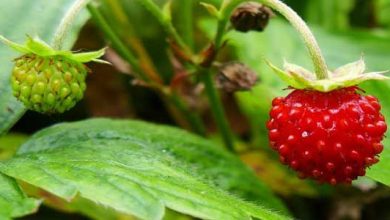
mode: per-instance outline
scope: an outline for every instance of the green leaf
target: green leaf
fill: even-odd
[[[52,39],[55,32],[61,20],[71,6],[77,0],[58,0],[54,1],[38,0],[32,1],[0,1],[0,13],[3,18],[0,22],[0,34],[17,42],[25,42],[26,35],[39,36],[44,40],[48,42]],[[25,112],[24,106],[13,97],[10,82],[10,77],[13,64],[12,60],[18,56],[18,53],[9,48],[5,44],[0,44],[0,66],[1,70],[0,79],[0,135],[5,133]],[[78,17],[72,27],[63,47],[66,49],[70,49],[74,42],[79,31],[88,18],[88,14],[83,11]]]
[[[95,119],[80,122],[57,125],[39,132],[23,145],[15,157],[0,164],[1,172],[46,190],[62,198],[70,200],[78,194],[85,198],[128,214],[132,214],[142,219],[159,219],[163,217],[165,207],[201,218],[214,219],[249,219],[253,217],[264,219],[287,219],[278,213],[286,211],[281,202],[272,195],[269,189],[259,182],[253,172],[234,156],[214,146],[208,141],[180,130],[173,128],[132,121],[117,121],[105,119]]]
[[[51,194],[41,189],[35,187],[29,184],[22,183],[22,189],[29,195],[33,197],[41,198],[43,201],[43,205],[59,211],[65,213],[76,213],[81,214],[95,220],[134,220],[133,216],[125,215],[107,207],[102,206],[92,201],[82,198],[78,196],[69,202]]]
[[[34,212],[37,208],[40,202],[37,200],[31,198],[27,198],[20,188],[17,184],[16,181],[0,173],[0,219],[9,219],[23,216]]]
[[[237,95],[242,110],[250,119],[253,124],[253,133],[256,137],[259,145],[268,146],[268,139],[266,135],[265,123],[268,118],[267,114],[270,108],[270,101],[273,97],[286,95],[289,91],[282,90],[288,87],[282,80],[278,78],[266,64],[262,62],[263,58],[270,60],[278,66],[282,65],[284,59],[303,65],[308,69],[312,69],[308,54],[301,39],[293,29],[287,24],[279,20],[275,19],[264,34],[252,33],[245,35],[235,33],[231,35],[231,44],[236,49],[236,53],[240,60],[246,63],[258,72],[262,83],[249,93],[241,93]],[[363,53],[369,70],[386,70],[390,69],[390,52],[389,35],[372,33],[360,31],[351,31],[344,33],[336,33],[328,32],[318,27],[313,30],[322,48],[327,61],[331,69],[347,64],[358,57]],[[385,149],[381,156],[381,161],[368,170],[367,175],[375,180],[390,186],[390,136],[388,135],[384,141]],[[384,81],[382,82],[366,82],[362,84],[362,88],[369,94],[377,96],[381,102],[383,108],[382,112],[388,121],[390,120],[390,101],[389,97],[390,91],[390,82]]]

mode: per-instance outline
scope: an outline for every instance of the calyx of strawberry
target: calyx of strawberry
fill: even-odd
[[[338,68],[332,72],[328,70],[328,78],[324,79],[317,79],[316,75],[310,71],[300,66],[286,62],[285,62],[284,66],[284,70],[282,70],[271,63],[267,61],[268,64],[279,77],[285,82],[292,87],[296,89],[305,89],[314,90],[322,92],[329,92],[333,90],[354,86],[366,81],[371,80],[389,80],[390,77],[384,76],[383,74],[389,71],[375,72],[370,72],[366,73],[366,66],[362,57],[361,59],[355,62],[347,64]]]
[[[25,44],[19,44],[11,41],[0,35],[0,41],[17,51],[24,54],[34,54],[41,57],[47,57],[60,56],[78,63],[96,62],[110,64],[104,60],[98,59],[104,55],[106,48],[96,51],[88,52],[76,53],[66,50],[56,50],[39,38],[37,37],[32,38],[28,35]]]

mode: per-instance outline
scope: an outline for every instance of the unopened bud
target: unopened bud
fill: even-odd
[[[232,93],[238,91],[246,91],[251,89],[257,83],[258,79],[257,74],[247,66],[239,62],[230,62],[222,65],[216,78],[217,82],[217,86],[227,92]]]
[[[263,31],[268,24],[269,20],[274,14],[271,9],[259,3],[255,2],[245,2],[236,8],[232,14],[230,19],[233,26],[237,31],[243,32],[247,32],[252,30],[255,31]]]

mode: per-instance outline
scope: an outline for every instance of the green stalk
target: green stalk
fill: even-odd
[[[221,100],[216,89],[214,85],[213,75],[211,73],[208,69],[205,69],[201,74],[201,79],[205,86],[205,89],[208,97],[211,110],[216,121],[218,127],[221,133],[223,139],[226,146],[230,151],[234,152],[233,135],[226,117]]]
[[[233,141],[233,136],[225,115],[220,98],[216,89],[215,88],[213,79],[209,69],[203,69],[200,74],[201,74],[201,78],[206,88],[206,92],[210,103],[211,111],[212,111],[219,130],[223,138],[225,144],[228,149],[232,151],[234,150]],[[189,51],[188,47],[185,42],[177,32],[172,23],[170,18],[163,14],[162,10],[151,0],[137,0],[142,4],[153,14],[166,30],[167,34],[171,36],[180,47],[186,51]],[[219,25],[218,34],[214,43],[221,46],[222,39],[225,29],[221,27],[223,25]],[[223,26],[226,27],[226,20]],[[196,65],[195,67],[199,69]]]
[[[76,18],[80,11],[88,4],[89,0],[77,0],[79,1],[75,2],[65,15],[56,31],[54,35],[53,43],[52,45],[54,49],[59,50],[62,48],[63,43],[64,39],[70,28],[73,22]]]
[[[226,30],[226,26],[228,22],[228,20],[226,19],[220,19],[218,23],[217,32],[214,41],[215,49],[218,51],[222,45],[224,35]]]
[[[163,84],[163,80],[156,70],[148,53],[147,53],[142,41],[135,34],[133,26],[130,23],[131,20],[123,9],[123,4],[122,6],[121,0],[110,0],[105,2],[99,7],[107,9],[111,12],[109,16],[111,20],[118,21],[120,26],[121,26],[121,30],[115,29],[118,35],[127,46],[128,48],[132,48],[132,52],[137,59],[140,67],[148,78],[158,84]],[[126,37],[123,39],[120,34],[126,34],[133,37]]]
[[[137,78],[138,77],[147,82],[150,81],[149,77],[143,72],[139,66],[138,60],[126,46],[119,37],[114,31],[97,8],[90,4],[89,3],[87,7],[92,17],[97,24],[103,31],[110,40],[113,45],[124,58],[129,62],[132,67],[137,73]],[[173,94],[167,94],[163,93],[170,99],[175,107],[183,114],[185,118],[191,126],[192,130],[197,133],[201,135],[205,135],[205,131],[202,120],[198,114],[194,112],[191,112],[181,99],[177,96]]]
[[[309,51],[313,64],[315,68],[315,72],[317,79],[325,79],[329,78],[328,73],[328,69],[320,48],[313,34],[310,29],[300,16],[292,9],[288,6],[279,0],[263,0],[264,4],[274,9],[284,16],[294,27],[301,35]]]
[[[188,52],[190,52],[189,48],[188,47],[182,38],[177,32],[171,21],[170,15],[165,15],[156,3],[151,0],[137,0],[140,4],[144,5],[145,8],[151,12],[153,16],[155,16],[159,23],[163,26],[165,30],[181,48]],[[184,0],[187,1],[189,0]]]
[[[180,15],[179,24],[179,30],[182,36],[183,36],[183,40],[189,47],[189,48],[193,49],[194,45],[193,24],[193,18],[194,14],[193,11],[193,7],[194,3],[193,0],[187,0],[183,1],[180,1],[181,17]]]
[[[220,16],[218,20],[217,28],[217,32],[215,38],[214,37],[214,42],[216,50],[218,50],[222,46],[223,38],[225,34],[227,26],[230,16],[235,8],[241,3],[245,1],[246,0],[234,0],[230,1],[224,0],[222,4],[220,12]]]
[[[257,0],[281,13],[294,27],[302,36],[310,54],[314,66],[317,79],[328,79],[328,69],[318,44],[314,36],[305,22],[299,17],[297,13],[284,3],[278,0]],[[205,84],[210,101],[214,116],[224,137],[225,142],[230,150],[232,148],[231,132],[225,117],[217,92],[214,87],[210,73],[204,73],[202,79]],[[217,31],[214,41],[215,49],[218,51],[222,45],[228,22],[233,10],[241,3],[245,0],[224,0],[220,12]]]
[[[97,8],[91,4],[88,4],[87,7],[93,19],[96,23],[110,40],[113,46],[130,64],[135,71],[138,77],[147,82],[151,81],[149,79],[139,67],[139,63],[138,60],[133,54],[126,46],[108,23],[106,20]]]

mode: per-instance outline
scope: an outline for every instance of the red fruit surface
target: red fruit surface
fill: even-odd
[[[325,93],[311,90],[294,90],[286,98],[274,98],[267,127],[269,131],[269,138],[272,148],[279,153],[281,162],[296,170],[301,178],[312,178],[322,182],[327,182],[331,184],[344,183],[350,183],[359,176],[364,176],[366,168],[378,162],[378,156],[383,150],[382,140],[387,129],[384,117],[380,112],[381,106],[375,97],[362,95],[358,87],[349,87]]]

